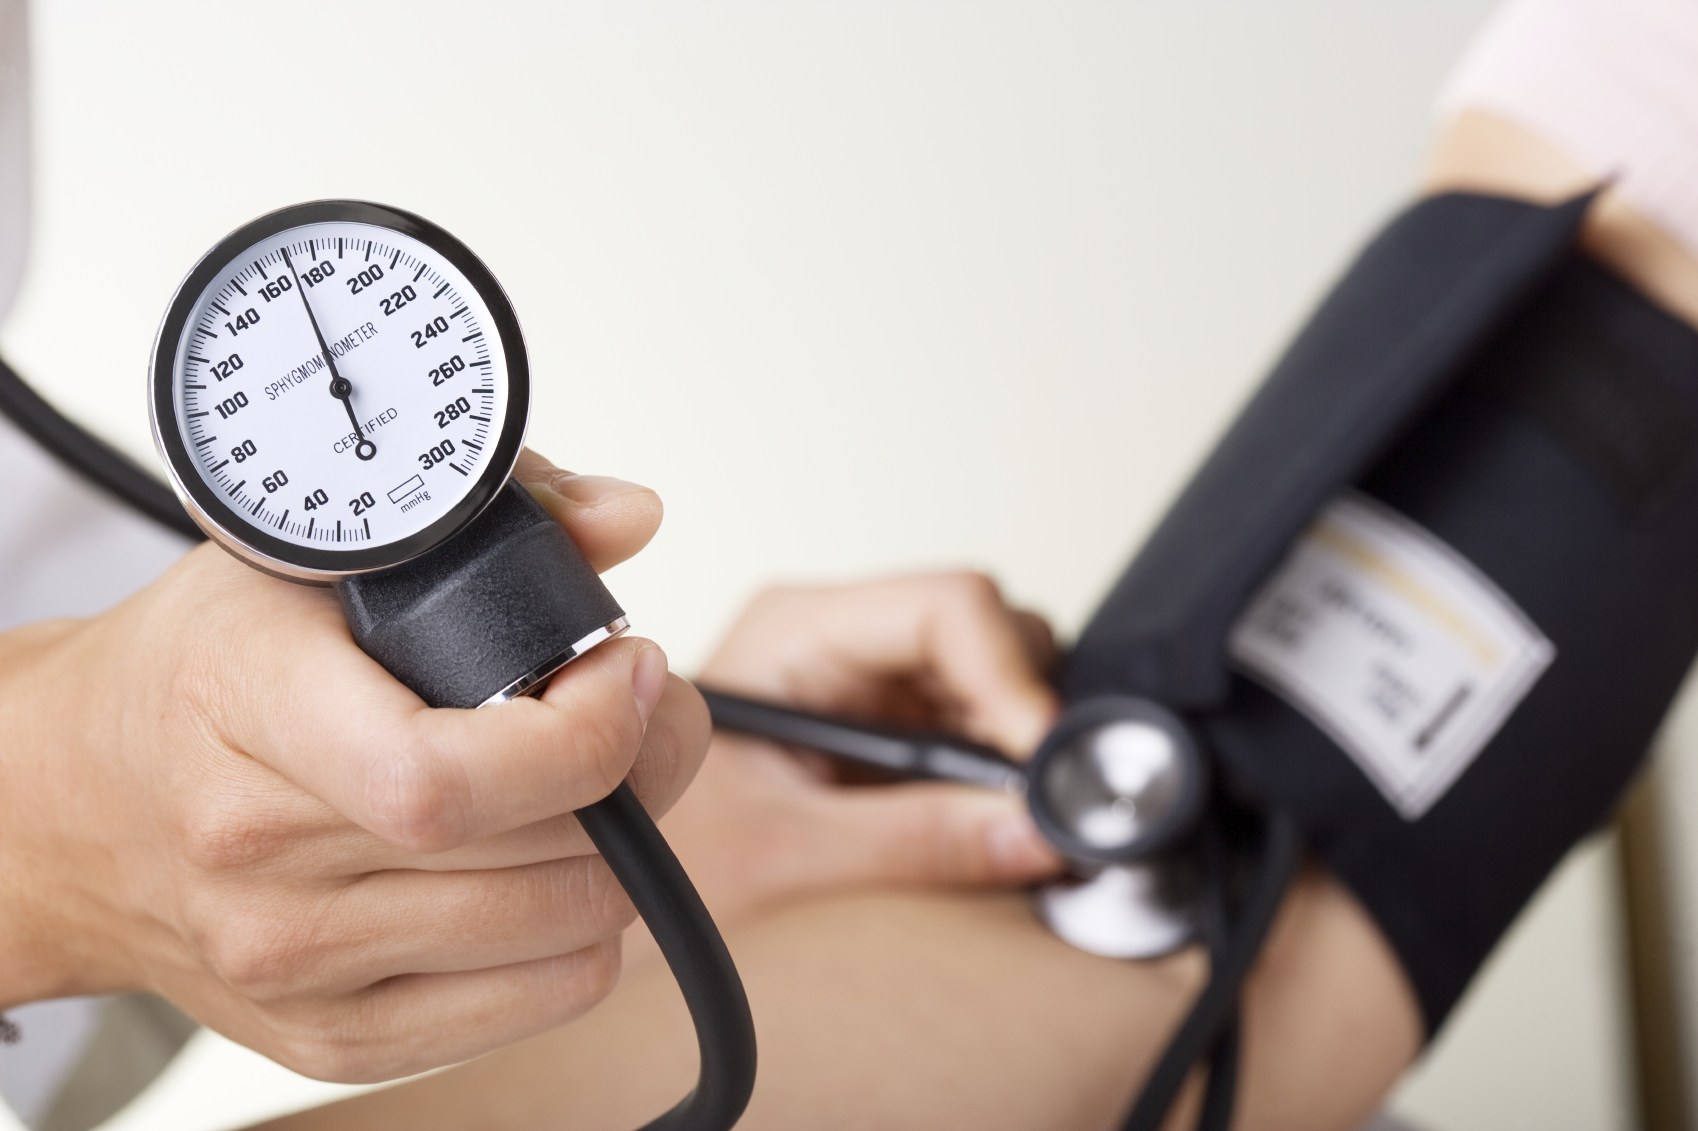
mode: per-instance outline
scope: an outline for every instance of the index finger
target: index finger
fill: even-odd
[[[917,677],[934,683],[959,705],[966,734],[1022,760],[1033,752],[1057,713],[1057,698],[1038,671],[1038,627],[1008,607],[992,580],[975,573],[947,573],[898,578],[833,589],[776,589],[759,595],[703,671],[703,679],[752,694],[774,697],[817,709],[841,708],[844,689],[874,678]]]

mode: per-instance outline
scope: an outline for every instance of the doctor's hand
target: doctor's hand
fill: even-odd
[[[708,743],[706,708],[652,642],[630,638],[603,644],[559,674],[543,696],[479,710],[431,710],[355,647],[332,592],[267,578],[213,546],[202,546],[122,606],[91,620],[51,622],[0,635],[0,1007],[60,995],[145,990],[161,994],[207,1025],[309,1076],[342,1081],[383,1080],[471,1057],[570,1020],[604,997],[618,976],[621,934],[635,912],[570,812],[605,795],[627,775],[651,812],[664,813],[690,780]],[[527,453],[518,473],[602,570],[640,550],[660,522],[659,498],[629,483],[567,474]]]
[[[699,675],[704,686],[827,713],[959,733],[1023,760],[1036,748],[1058,708],[1043,675],[1056,656],[1047,626],[1034,615],[1009,609],[991,581],[976,574],[954,573],[906,577],[838,588],[768,590],[755,598]],[[696,780],[661,825],[716,918],[723,923],[786,899],[854,886],[898,885],[1024,884],[1057,871],[1061,863],[1032,824],[1020,798],[963,785],[927,781],[863,787],[848,785],[823,756],[792,753],[765,741],[719,733]]]

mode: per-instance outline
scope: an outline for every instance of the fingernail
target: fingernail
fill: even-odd
[[[1000,873],[1012,876],[1034,876],[1060,867],[1060,857],[1024,812],[1016,812],[991,820],[985,832],[989,858]]]
[[[640,718],[645,726],[664,693],[668,674],[668,663],[666,655],[659,646],[645,641],[634,662],[632,679],[636,703]]]
[[[578,475],[563,471],[549,477],[548,485],[554,492],[571,502],[584,507],[593,507],[619,495],[648,490],[640,485],[612,477],[593,475]]]

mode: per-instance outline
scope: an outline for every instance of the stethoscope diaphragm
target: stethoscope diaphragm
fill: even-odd
[[[1068,709],[1043,742],[1027,768],[1027,798],[1035,822],[1056,847],[1074,861],[1100,865],[1122,865],[1151,858],[1177,843],[1195,826],[1206,799],[1209,777],[1205,760],[1187,725],[1176,714],[1149,700],[1127,696],[1104,696],[1083,701]]]

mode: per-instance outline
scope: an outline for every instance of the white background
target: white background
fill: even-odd
[[[51,0],[36,7],[37,229],[22,301],[0,336],[7,357],[64,409],[149,460],[142,378],[155,324],[181,275],[219,236],[263,210],[318,196],[370,197],[424,213],[468,241],[509,288],[529,338],[537,387],[531,442],[563,465],[645,481],[667,499],[667,524],[650,551],[609,578],[635,621],[688,672],[757,584],[967,564],[991,570],[1014,596],[1074,631],[1326,281],[1409,190],[1438,78],[1485,11],[1483,0],[1130,0],[1120,3],[426,3],[152,4]],[[1403,1106],[1445,1127],[1627,1127],[1608,860],[1583,859],[1482,995]],[[238,1072],[210,1069],[175,1087],[211,1113],[265,1092]],[[182,1108],[156,1125],[188,1128]]]

